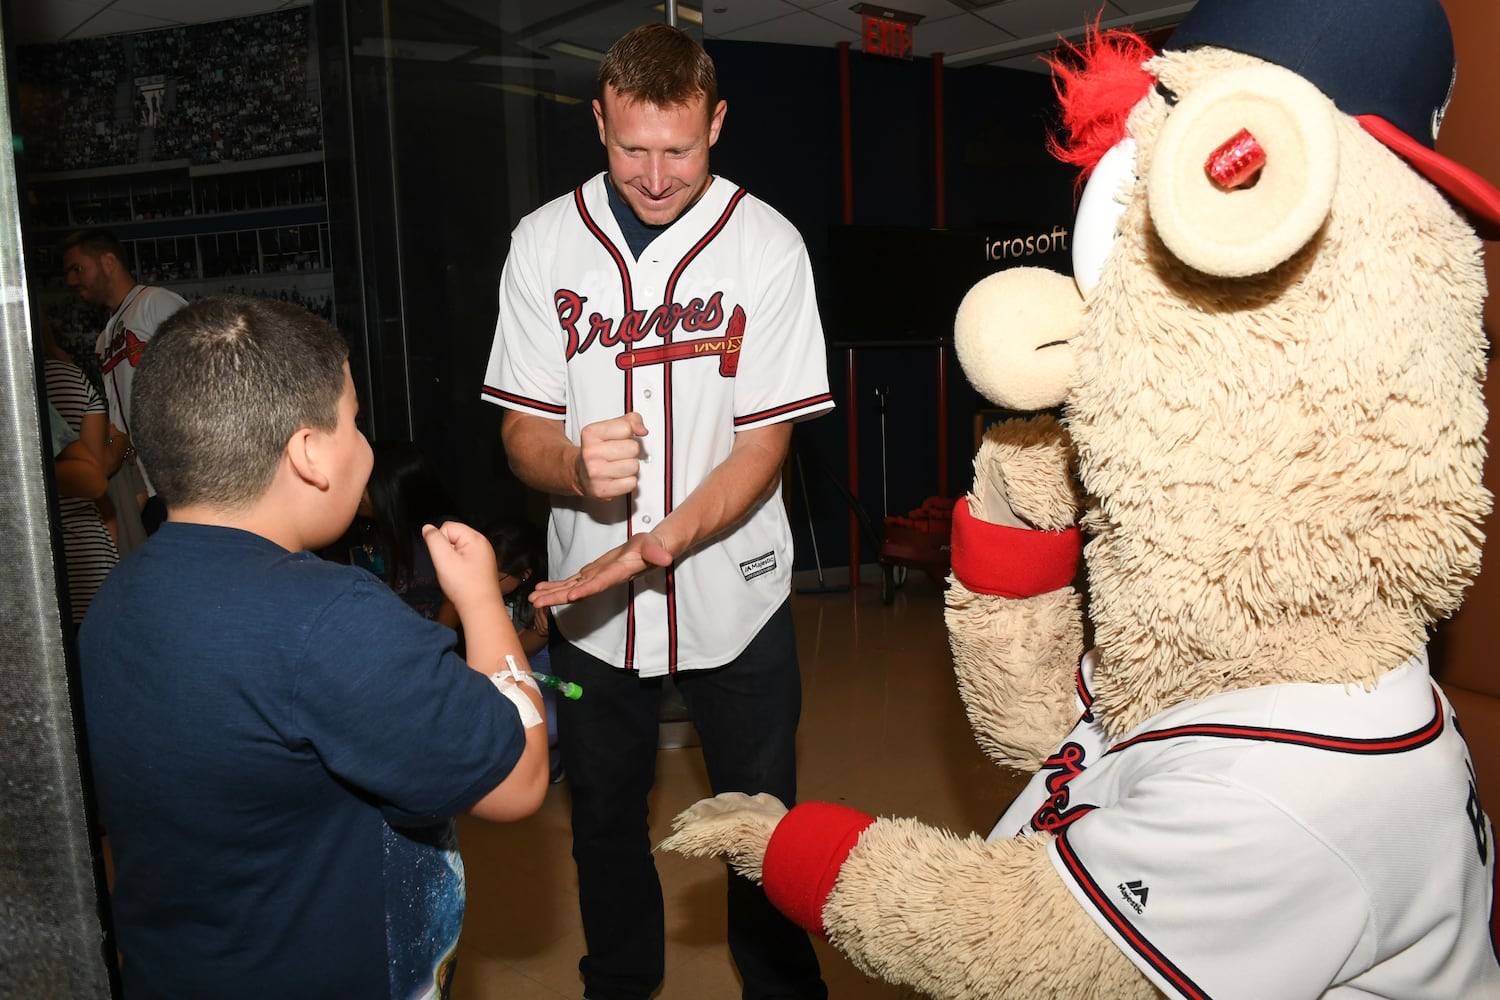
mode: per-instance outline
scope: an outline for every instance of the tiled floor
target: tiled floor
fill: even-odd
[[[873,814],[911,816],[957,832],[986,831],[1021,785],[1019,779],[992,766],[975,746],[955,688],[943,624],[941,586],[914,571],[889,607],[881,604],[878,586],[862,586],[857,593],[805,594],[793,598],[805,692],[799,742],[801,799],[843,802]],[[540,812],[524,822],[497,826],[463,818],[460,836],[468,877],[469,902],[454,990],[455,1000],[578,1000],[582,991],[576,963],[584,950],[570,849],[566,783],[552,788]],[[656,857],[667,903],[667,976],[657,1000],[733,1000],[741,992],[725,943],[723,870],[720,864],[663,854]],[[661,750],[651,820],[653,842],[666,837],[673,815],[708,793],[701,755],[695,748]],[[817,945],[832,1000],[897,1000],[915,994],[869,979],[823,941]]]

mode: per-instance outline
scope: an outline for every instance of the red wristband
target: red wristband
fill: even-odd
[[[779,822],[768,844],[763,864],[764,886],[768,898],[787,917],[808,931],[823,934],[822,910],[841,868],[863,831],[876,821],[874,817],[849,807],[819,802],[798,804]]]
[[[960,498],[955,505],[951,544],[951,563],[954,574],[970,591],[1010,598],[1031,597],[1065,587],[1072,582],[1082,550],[1081,531],[1076,525],[1062,531],[1040,531],[994,524],[974,517],[969,510],[967,498]]]

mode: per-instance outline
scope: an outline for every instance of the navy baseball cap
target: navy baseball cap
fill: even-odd
[[[1199,0],[1162,48],[1181,51],[1204,44],[1245,53],[1295,72],[1320,89],[1341,111],[1356,118],[1366,131],[1405,160],[1466,212],[1478,233],[1485,239],[1500,240],[1500,190],[1475,172],[1435,152],[1435,141],[1456,81],[1456,62],[1450,26],[1439,0]]]

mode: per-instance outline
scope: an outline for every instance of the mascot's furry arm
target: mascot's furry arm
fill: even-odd
[[[1084,647],[1079,595],[1071,586],[1080,553],[1079,498],[1071,473],[1072,449],[1065,431],[1052,416],[1007,421],[989,430],[976,457],[973,491],[955,506],[952,546],[953,573],[946,599],[946,619],[960,691],[979,745],[996,762],[1027,772],[1036,770],[1078,718],[1072,677]],[[1073,281],[1052,271],[1024,268],[992,274],[967,294],[955,320],[955,347],[966,374],[988,398],[1028,409],[1059,403],[1065,393],[1082,303]]]
[[[788,812],[773,796],[726,793],[698,802],[673,820],[675,833],[661,847],[690,856],[721,857],[758,882],[764,873],[767,894],[779,909],[808,930],[823,934],[859,968],[886,981],[908,984],[935,998],[1070,998],[1095,996],[1126,1000],[1161,996],[1065,891],[1046,853],[1052,835],[1038,834],[987,843],[977,835],[962,837],[907,819],[877,819],[845,806],[807,802]]]

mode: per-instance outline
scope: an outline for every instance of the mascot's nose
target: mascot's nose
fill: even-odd
[[[958,306],[954,326],[954,350],[966,377],[983,396],[1002,408],[1031,411],[1054,407],[1066,400],[1074,367],[1073,341],[1082,325],[1083,301],[1072,278],[1047,268],[1015,267],[990,274],[972,287]]]
[[[1145,192],[1153,225],[1170,252],[1191,268],[1218,277],[1244,277],[1269,272],[1303,248],[1328,218],[1340,167],[1335,108],[1330,100],[1305,79],[1281,67],[1265,64],[1217,73],[1180,98],[1161,127],[1152,150]]]
[[[1226,190],[1251,187],[1258,179],[1267,159],[1264,149],[1254,135],[1246,129],[1242,129],[1211,153],[1204,169],[1208,176],[1218,185]]]
[[[1118,236],[1118,222],[1124,212],[1136,180],[1135,166],[1136,144],[1134,139],[1126,138],[1111,148],[1097,163],[1083,191],[1074,223],[1072,259],[1074,277],[1081,295],[1086,298],[1098,283],[1105,262]]]

